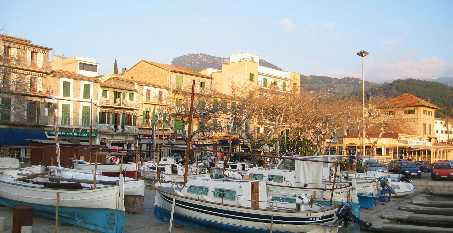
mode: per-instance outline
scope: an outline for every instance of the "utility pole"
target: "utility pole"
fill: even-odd
[[[93,124],[93,102],[91,97],[90,102],[90,124],[89,141],[89,153],[90,159],[92,156],[92,142]],[[98,157],[96,152],[95,164],[95,168],[93,174],[93,186],[95,190],[96,188],[97,168],[98,160],[97,162]]]
[[[187,147],[185,152],[184,167],[185,165],[184,178],[184,184],[186,184],[188,179],[189,163],[189,158],[191,154],[192,150],[192,130],[193,112],[193,108],[195,93],[195,80],[193,80],[191,91],[191,95],[189,119],[188,124],[189,122],[188,129],[188,135],[186,141],[186,145]]]
[[[57,163],[58,167],[61,167],[60,158],[60,153],[59,136],[58,138],[59,131],[57,123],[58,104],[59,103],[55,103],[54,106],[54,129],[55,139],[54,137],[56,147],[56,151]]]
[[[368,54],[368,52],[364,50],[362,50],[358,52],[357,55],[361,57],[361,65],[362,85],[362,154],[364,158],[366,154],[365,139],[365,95],[365,88],[364,69],[364,56],[365,58]]]

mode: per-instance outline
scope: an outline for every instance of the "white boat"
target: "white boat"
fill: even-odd
[[[107,176],[118,177],[122,173],[125,177],[134,178],[137,176],[137,164],[132,162],[128,163],[120,164],[97,164],[97,166],[96,170],[101,172],[102,175]],[[96,165],[93,163],[89,163],[83,160],[74,160],[73,164],[74,168],[75,169],[83,171],[94,171]]]
[[[223,179],[198,178],[189,180],[182,190],[169,183],[158,184],[156,187],[157,191],[155,199],[155,210],[157,216],[168,215],[171,211],[174,202],[174,215],[213,227],[243,232],[260,231],[289,232],[337,232],[339,222],[336,215],[337,207],[323,204],[309,203],[304,190],[299,190],[299,195],[285,195],[279,194],[271,195],[267,193],[266,183],[261,181],[227,180]]]
[[[56,205],[58,207],[60,223],[68,223],[96,231],[111,233],[121,233],[124,229],[124,219],[125,215],[124,208],[124,199],[123,186],[100,186],[94,190],[88,185],[82,185],[80,189],[71,190],[57,187],[48,188],[45,184],[26,182],[19,180],[14,177],[6,175],[0,175],[0,204],[14,208],[17,205],[24,205],[32,207],[34,213],[50,218],[55,218]]]
[[[7,157],[0,157],[0,170],[7,169],[18,169],[20,165],[19,160],[15,158]]]

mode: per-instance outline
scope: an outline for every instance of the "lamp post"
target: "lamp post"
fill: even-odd
[[[364,158],[366,153],[365,140],[365,89],[364,70],[364,58],[370,53],[366,52],[368,51],[362,50],[358,52],[357,51],[357,55],[361,57],[361,64],[362,88],[362,152]]]

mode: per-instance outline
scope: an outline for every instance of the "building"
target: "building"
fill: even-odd
[[[56,70],[62,70],[71,72],[79,74],[88,77],[95,77],[99,76],[98,69],[99,71],[99,64],[94,59],[75,56],[73,57],[66,57],[59,55],[57,55],[53,57],[51,64],[53,69]]]
[[[140,107],[141,100],[138,94],[138,86],[133,82],[122,78],[118,75],[103,76],[100,83],[99,98],[98,128],[100,143],[109,147],[114,146],[129,150],[135,148],[135,143],[137,139],[138,132],[137,123],[138,111]]]
[[[95,77],[87,77],[74,72],[59,70],[53,70],[48,76],[44,86],[48,89],[50,94],[49,99],[56,105],[56,118],[51,127],[46,127],[46,134],[48,139],[55,138],[54,122],[58,127],[58,135],[60,139],[74,143],[78,143],[82,142],[87,143],[90,141],[90,128],[91,130],[91,138],[93,144],[99,144],[99,140],[97,131],[96,116],[98,109],[97,105],[99,93],[99,79]]]
[[[142,99],[144,99],[142,106],[139,112],[143,114],[138,119],[140,131],[139,136],[143,145],[143,151],[147,151],[151,145],[148,143],[152,140],[150,136],[152,124],[150,121],[153,111],[156,117],[160,116],[161,122],[160,126],[156,126],[157,138],[163,138],[175,140],[179,139],[180,144],[186,143],[181,139],[185,138],[187,130],[188,104],[190,100],[192,85],[195,81],[194,92],[196,96],[206,96],[211,93],[212,79],[211,77],[194,71],[188,68],[154,62],[145,60],[141,60],[129,69],[123,74],[123,78],[139,83],[142,87]],[[194,123],[194,130],[196,130],[197,122],[195,118]],[[168,135],[168,131],[172,131],[172,135]]]
[[[431,140],[435,139],[435,132],[434,128],[435,124],[435,112],[439,107],[410,93],[405,93],[401,95],[390,99],[379,106],[380,110],[391,119],[400,123],[400,127],[399,131],[407,134],[419,136],[431,141]]]
[[[453,138],[453,123],[452,125],[453,120],[449,120],[448,123],[448,128],[447,125],[447,121],[444,120],[439,118],[436,118],[435,121],[435,136],[437,140],[437,142],[442,143],[452,142]]]
[[[37,139],[46,139],[44,132],[45,127],[51,125],[53,121],[52,103],[49,101],[50,91],[44,85],[50,70],[48,59],[51,48],[34,44],[29,40],[19,38],[0,34],[0,156],[15,156],[18,158],[28,158],[30,154],[30,150],[29,146],[30,140]]]
[[[202,73],[210,74],[213,78],[213,91],[230,96],[236,96],[246,94],[250,91],[257,90],[270,90],[272,89],[278,92],[287,93],[293,91],[297,92],[300,91],[300,74],[296,72],[288,72],[260,65],[258,55],[244,53],[231,55],[228,62],[223,64],[220,71],[210,69],[202,71]]]

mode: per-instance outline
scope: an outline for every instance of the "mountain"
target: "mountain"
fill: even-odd
[[[446,85],[448,85],[453,87],[453,77],[440,77],[436,79],[433,79],[433,81],[445,84]]]
[[[303,90],[311,92],[322,92],[327,93],[338,96],[352,96],[361,95],[362,91],[362,84],[360,79],[347,77],[343,78],[334,78],[326,76],[311,75],[309,76],[301,75],[301,85]],[[365,86],[366,90],[379,86],[380,85],[375,83],[366,81]]]
[[[190,68],[196,71],[200,71],[204,69],[209,68],[221,69],[222,64],[229,61],[229,58],[219,57],[206,54],[202,53],[198,53],[194,54],[188,54],[177,57],[172,60],[172,65],[182,66]],[[281,68],[263,59],[259,60],[260,65],[279,70],[283,70]]]
[[[379,95],[381,96],[392,97],[397,96],[406,92],[411,93],[417,96],[430,101],[435,104],[444,109],[449,108],[452,112],[453,104],[453,87],[437,82],[424,80],[410,79],[406,79],[402,80],[396,80],[390,83],[385,83],[379,86],[377,86],[369,90],[369,95],[375,96]]]

